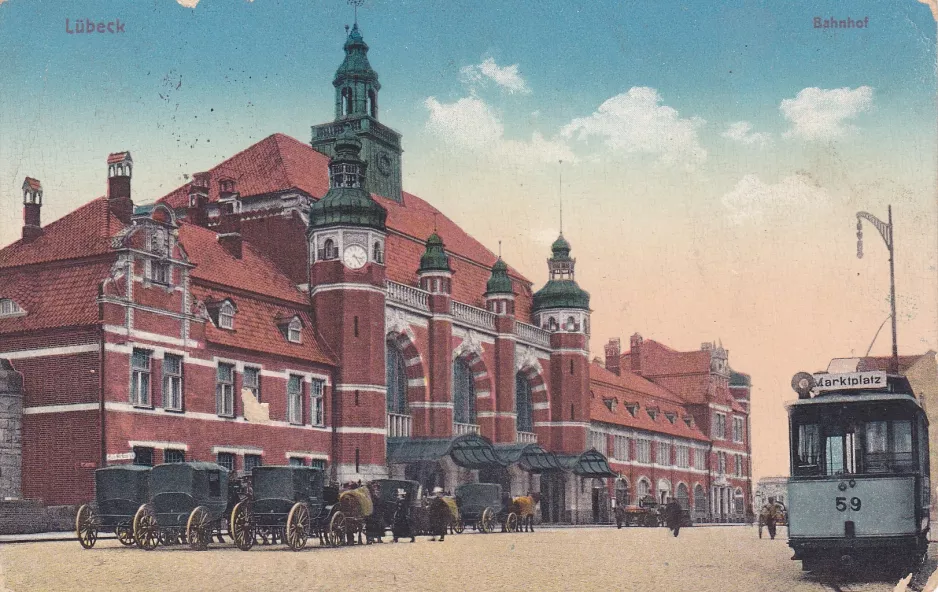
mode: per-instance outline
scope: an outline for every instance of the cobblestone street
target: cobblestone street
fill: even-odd
[[[824,582],[801,571],[799,562],[790,561],[791,552],[783,538],[759,540],[754,527],[696,527],[683,530],[676,540],[663,529],[627,528],[585,528],[539,529],[535,534],[466,534],[448,537],[443,544],[422,537],[416,542],[333,549],[310,547],[296,554],[283,547],[257,547],[248,553],[217,543],[204,553],[184,548],[159,548],[152,552],[121,548],[116,540],[102,540],[93,550],[85,551],[75,542],[9,544],[0,547],[3,583],[6,590],[130,590],[139,592],[163,590],[401,590],[620,590],[625,591],[684,590],[729,592],[835,590],[856,592],[893,591],[896,582]],[[934,548],[928,565],[934,569]]]

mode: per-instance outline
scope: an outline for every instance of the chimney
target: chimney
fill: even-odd
[[[108,168],[108,188],[107,199],[109,212],[124,224],[129,224],[133,213],[133,204],[131,196],[131,185],[132,159],[129,152],[110,153],[107,160]]]
[[[643,338],[639,333],[634,333],[630,339],[630,368],[631,372],[642,376],[642,362],[641,358]]]
[[[230,178],[224,177],[219,180],[219,201],[228,201],[237,200],[239,196],[238,192],[236,190],[236,181]]]
[[[617,338],[612,338],[605,346],[605,368],[609,371],[620,376],[621,339]]]
[[[217,228],[217,238],[220,244],[233,256],[239,260],[242,256],[241,217],[238,213],[226,213],[221,215]]]
[[[208,173],[195,173],[189,188],[189,203],[187,211],[187,219],[194,224],[205,227],[208,221],[208,214],[207,209],[210,180]]]
[[[42,203],[42,188],[39,180],[28,177],[26,177],[23,185],[24,223],[22,230],[22,237],[24,242],[30,242],[42,234],[40,211]]]

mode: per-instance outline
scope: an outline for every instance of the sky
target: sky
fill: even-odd
[[[907,354],[938,350],[938,114],[936,110],[936,29],[934,0],[830,2],[574,2],[365,0],[357,18],[381,82],[380,120],[403,134],[405,189],[433,203],[494,251],[501,240],[503,256],[539,287],[546,280],[549,246],[562,227],[577,259],[577,281],[592,294],[592,351],[599,356],[607,339],[636,333],[684,351],[718,339],[728,349],[731,367],[752,374],[753,476],[788,474],[786,402],[796,397],[788,385],[794,372],[823,370],[833,357],[890,353],[889,325],[872,341],[889,312],[888,254],[874,227],[864,222],[864,259],[856,258],[856,211],[864,210],[884,219],[891,203],[895,225],[899,352]],[[276,131],[309,142],[310,126],[334,119],[332,81],[353,9],[343,0],[0,0],[0,246],[18,239],[22,221],[20,188],[26,175],[42,180],[44,225],[105,192],[107,153],[130,149],[134,159],[134,200],[152,202],[200,172]],[[114,23],[115,32],[74,34],[75,20]],[[824,28],[824,20],[849,18],[865,27]]]

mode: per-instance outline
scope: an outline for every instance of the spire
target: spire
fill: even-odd
[[[544,309],[557,308],[589,309],[589,294],[578,286],[574,279],[574,270],[576,260],[570,257],[571,248],[570,244],[561,234],[552,245],[552,257],[548,260],[549,280],[545,286],[533,295],[533,307],[535,311]]]
[[[377,96],[381,86],[378,80],[378,75],[370,65],[367,55],[369,47],[365,42],[356,22],[348,33],[344,44],[345,58],[336,72],[333,84],[336,89],[336,120],[348,117],[367,116],[378,119]]]

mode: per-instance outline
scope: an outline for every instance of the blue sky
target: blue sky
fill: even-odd
[[[502,239],[505,256],[538,285],[546,279],[545,256],[557,230],[558,178],[562,169],[566,233],[578,258],[577,278],[593,295],[594,352],[609,338],[638,332],[682,349],[721,337],[735,367],[754,374],[754,422],[757,474],[785,472],[783,433],[787,381],[795,371],[821,369],[831,357],[863,352],[888,311],[884,250],[868,227],[867,259],[855,260],[855,211],[863,209],[881,216],[892,202],[897,224],[900,352],[938,349],[936,162],[936,24],[928,5],[913,0],[837,2],[572,2],[366,0],[358,19],[381,82],[381,121],[403,133],[405,188],[438,206],[492,248]],[[45,189],[44,223],[105,192],[105,155],[125,148],[134,154],[134,200],[149,202],[265,136],[279,131],[308,142],[311,126],[333,119],[332,77],[342,58],[343,26],[352,22],[352,9],[342,0],[201,0],[191,9],[173,0],[0,0],[0,246],[18,239],[21,221],[20,188],[24,175],[40,178]],[[69,35],[65,20],[124,21],[125,33]],[[869,29],[815,29],[813,18],[869,19]],[[889,352],[888,339],[880,338],[872,351]]]

